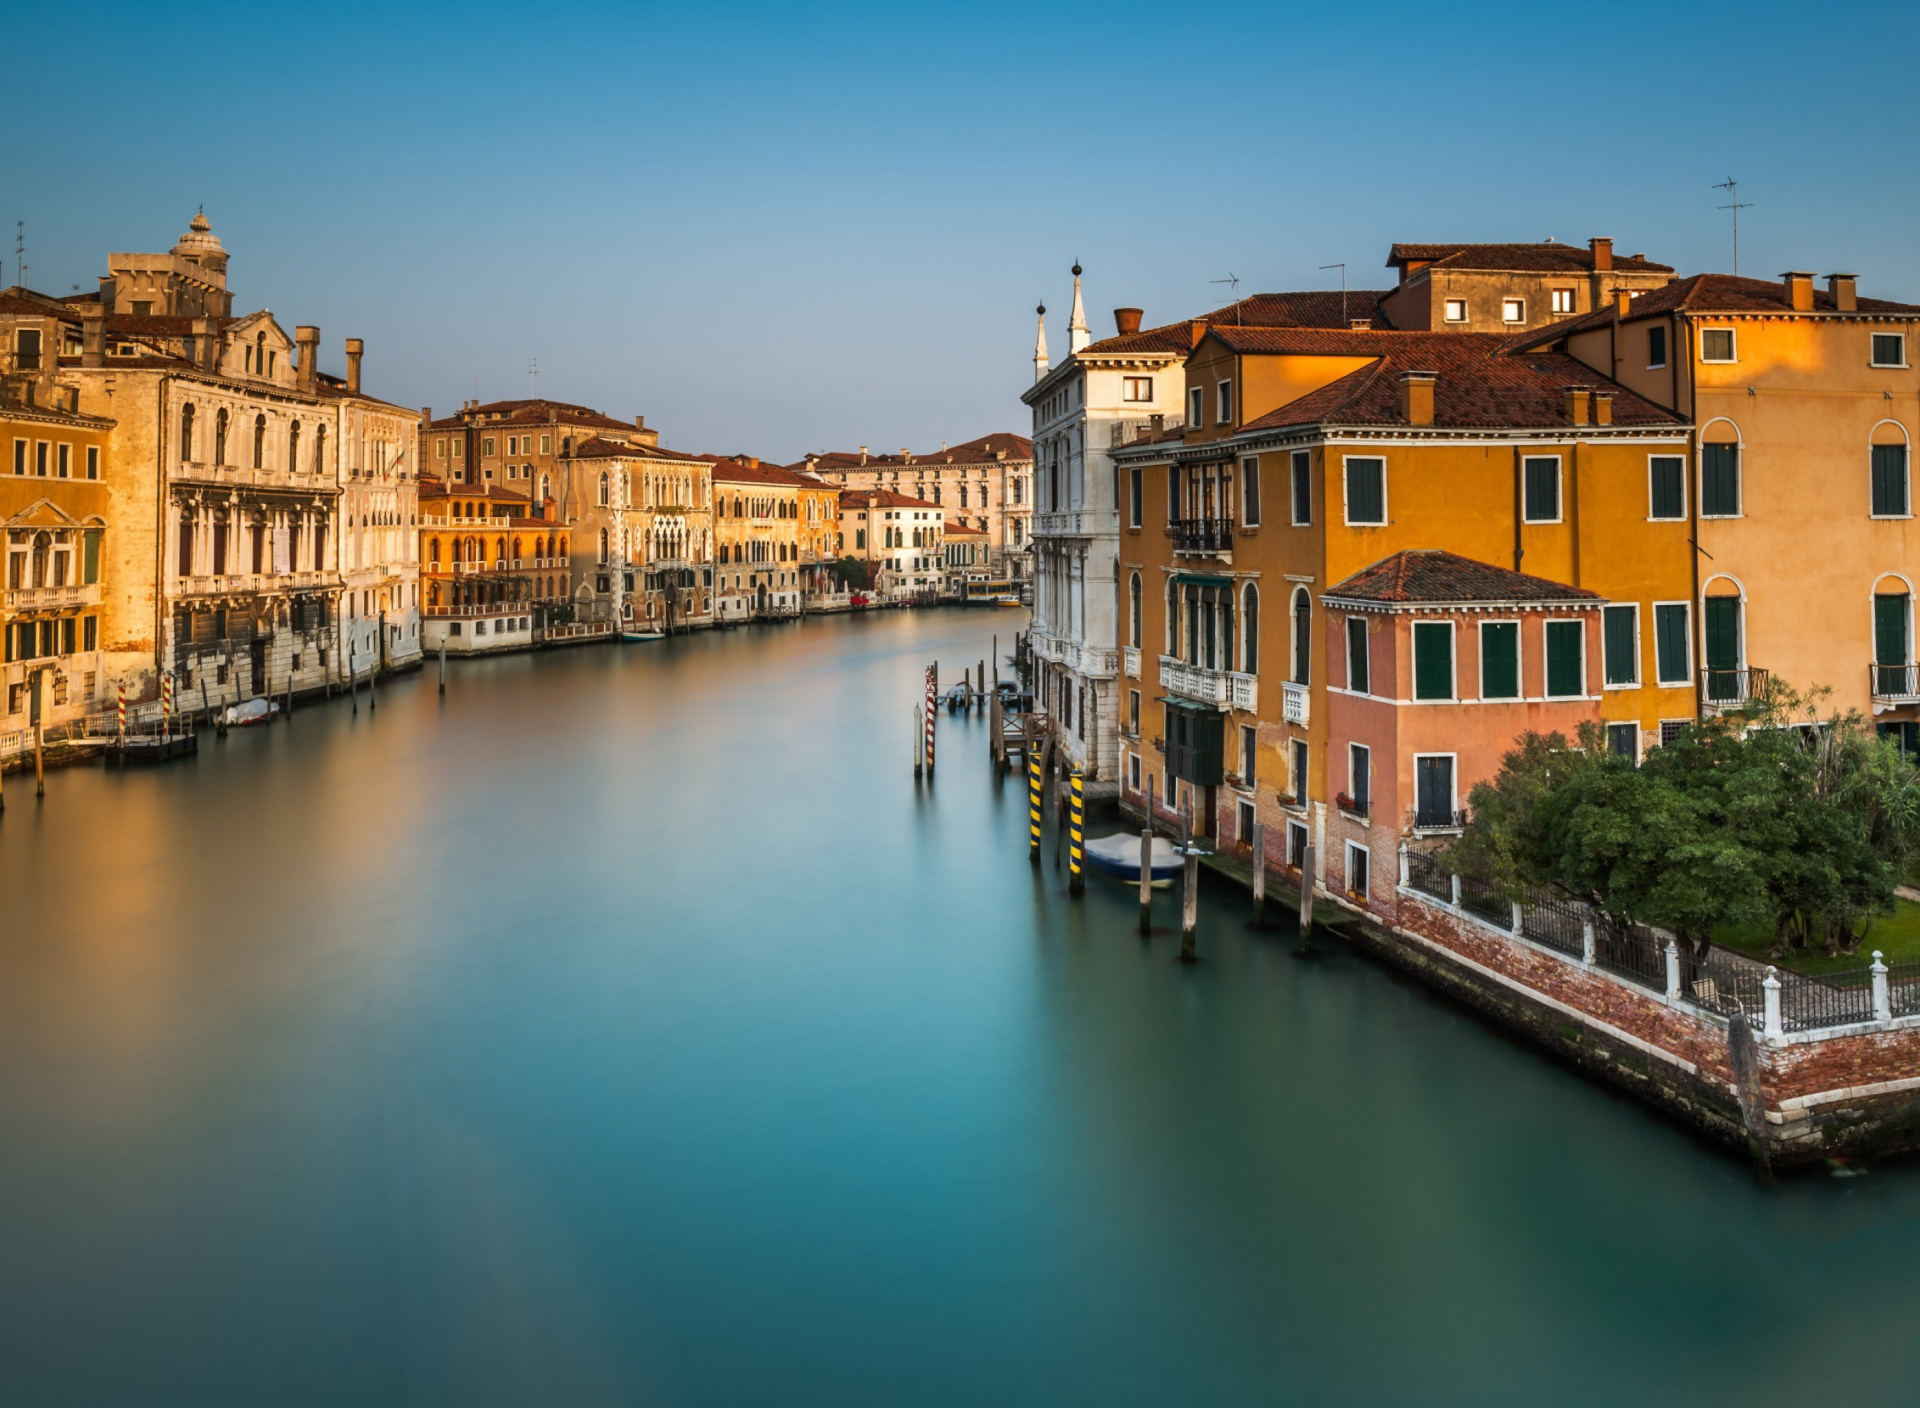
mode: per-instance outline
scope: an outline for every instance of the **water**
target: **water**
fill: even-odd
[[[13,774],[0,833],[0,1401],[23,1404],[1421,1404],[1909,1403],[1916,1397],[1920,1168],[1760,1187],[1741,1164],[1342,949],[1299,961],[1291,932],[1247,932],[1243,891],[1207,894],[1198,969],[1176,964],[1177,935],[1136,936],[1133,894],[1097,878],[1077,905],[1053,865],[1028,869],[1021,792],[989,778],[982,721],[941,720],[942,768],[931,792],[912,784],[908,731],[922,663],[977,661],[1014,613],[890,614],[454,666],[444,702],[430,673],[381,691],[377,713],[318,705],[160,771],[53,773],[43,807]]]

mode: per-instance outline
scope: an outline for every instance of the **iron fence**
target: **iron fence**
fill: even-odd
[[[1596,964],[1628,980],[1660,992],[1666,991],[1665,939],[1645,925],[1619,923],[1596,916]]]
[[[1870,969],[1859,969],[1815,978],[1795,973],[1781,972],[1781,1019],[1784,1031],[1801,1031],[1875,1021]]]
[[[1696,960],[1688,949],[1682,949],[1682,991],[1687,998],[1698,1006],[1729,1016],[1736,1011],[1743,1012],[1756,1031],[1763,1028],[1765,1017],[1764,981],[1767,967],[1743,955],[1715,946],[1704,960]]]
[[[1920,1015],[1920,960],[1909,960],[1887,965],[1891,1014],[1896,1017]]]
[[[1452,902],[1452,876],[1433,855],[1419,852],[1409,852],[1407,856],[1408,878],[1409,887],[1447,903]]]
[[[1537,891],[1521,907],[1521,933],[1529,939],[1576,958],[1584,958],[1584,908],[1576,903]]]
[[[1459,880],[1461,908],[1494,927],[1509,932],[1513,930],[1513,908],[1510,902],[1496,893],[1485,883],[1463,875]]]

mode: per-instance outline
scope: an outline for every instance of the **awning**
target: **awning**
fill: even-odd
[[[1204,574],[1176,571],[1171,575],[1174,581],[1191,585],[1232,587],[1233,578],[1216,574]]]

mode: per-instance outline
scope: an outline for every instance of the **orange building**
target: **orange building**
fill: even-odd
[[[425,647],[429,652],[474,653],[531,646],[553,612],[567,604],[570,551],[570,531],[553,517],[551,500],[534,512],[524,494],[495,483],[451,483],[431,478],[420,483],[420,553]]]

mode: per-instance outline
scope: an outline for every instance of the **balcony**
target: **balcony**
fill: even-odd
[[[1703,695],[1707,708],[1717,710],[1738,707],[1766,692],[1770,671],[1760,668],[1726,669],[1707,668],[1703,673]]]
[[[1309,686],[1289,681],[1283,683],[1282,719],[1286,722],[1306,726],[1310,720],[1310,702],[1311,696]]]
[[[1229,557],[1233,546],[1235,522],[1229,518],[1172,519],[1168,524],[1168,533],[1175,552],[1223,557]]]
[[[1431,834],[1454,833],[1462,831],[1467,824],[1468,814],[1465,810],[1440,809],[1417,809],[1412,826],[1416,834]]]
[[[1920,700],[1920,665],[1908,664],[1885,665],[1875,664],[1870,666],[1870,693],[1873,700],[1891,703]]]
[[[5,591],[4,602],[9,609],[24,610],[41,610],[68,607],[97,606],[101,600],[99,584],[16,589]]]
[[[1103,533],[1117,532],[1117,514],[1112,510],[1081,509],[1032,514],[1030,534],[1035,538],[1046,537],[1087,538]]]
[[[1119,652],[1114,649],[1090,646],[1083,644],[1074,649],[1073,664],[1083,676],[1094,678],[1113,678],[1118,672]]]
[[[1257,678],[1252,675],[1206,668],[1163,656],[1160,660],[1159,680],[1161,687],[1176,696],[1224,708],[1253,712],[1257,709]]]
[[[1124,671],[1127,676],[1136,679],[1140,677],[1141,663],[1141,651],[1137,648],[1128,647],[1123,649],[1122,653],[1123,657]]]

